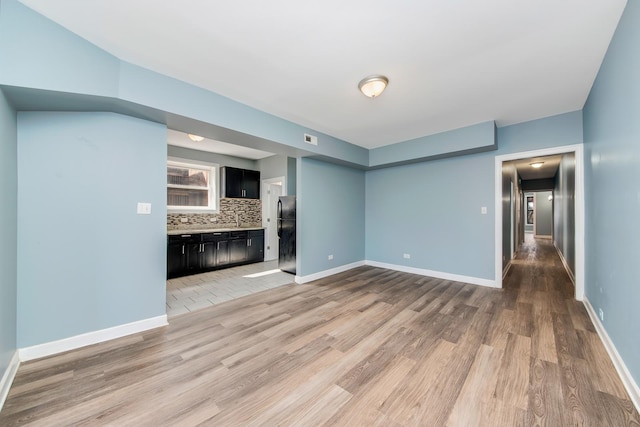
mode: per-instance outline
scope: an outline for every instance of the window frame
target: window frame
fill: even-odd
[[[180,167],[207,171],[209,175],[208,196],[208,206],[181,206],[169,205],[167,200],[167,213],[219,213],[219,196],[218,192],[219,180],[219,172],[220,168],[218,164],[209,163],[195,160],[174,158],[168,158],[167,163],[167,168],[172,167]],[[168,192],[168,188],[189,188],[189,186],[182,186],[169,183],[167,178],[166,187]],[[190,187],[195,189],[196,188],[204,189],[204,187]]]

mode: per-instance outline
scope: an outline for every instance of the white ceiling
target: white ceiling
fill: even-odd
[[[215,92],[270,113],[361,146],[372,148],[491,120],[502,126],[581,109],[589,92],[627,0],[430,0],[426,1],[358,0],[329,0],[310,2],[295,0],[198,1],[116,0],[21,0],[27,5],[119,58]],[[386,91],[376,99],[365,98],[357,89],[358,81],[369,74],[384,74],[391,80]]]
[[[555,177],[562,159],[562,155],[555,155],[553,156],[537,157],[511,161],[515,166],[520,176],[523,180],[529,180],[551,178]],[[538,168],[532,168],[531,163],[543,162],[542,166]]]
[[[249,159],[256,160],[268,157],[273,155],[273,153],[227,143],[206,138],[204,140],[196,142],[190,139],[186,133],[181,132],[170,129],[167,132],[167,140],[169,145],[187,148],[215,153]]]

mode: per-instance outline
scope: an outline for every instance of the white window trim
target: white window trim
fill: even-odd
[[[194,160],[169,157],[167,161],[167,166],[187,167],[199,169],[208,169],[209,173],[209,206],[205,207],[193,207],[171,206],[167,205],[167,213],[219,213],[219,198],[218,194],[219,180],[219,172],[220,168],[218,164],[216,164]],[[168,188],[170,184],[166,183],[166,187]]]

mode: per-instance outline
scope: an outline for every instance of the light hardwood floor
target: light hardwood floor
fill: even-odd
[[[583,306],[572,298],[573,289],[549,240],[528,242],[518,256],[501,290],[480,287],[365,266],[305,285],[287,285],[172,318],[167,327],[23,364],[20,368],[0,418],[1,426],[28,425],[207,426],[274,425],[403,426],[617,426],[640,425],[640,418],[631,403]]]

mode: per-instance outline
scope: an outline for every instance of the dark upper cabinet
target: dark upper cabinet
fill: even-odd
[[[248,170],[244,170],[243,176],[243,180],[245,193],[245,198],[260,199],[260,171]]]
[[[221,167],[221,198],[243,198],[260,199],[260,172],[258,171],[229,167]]]

